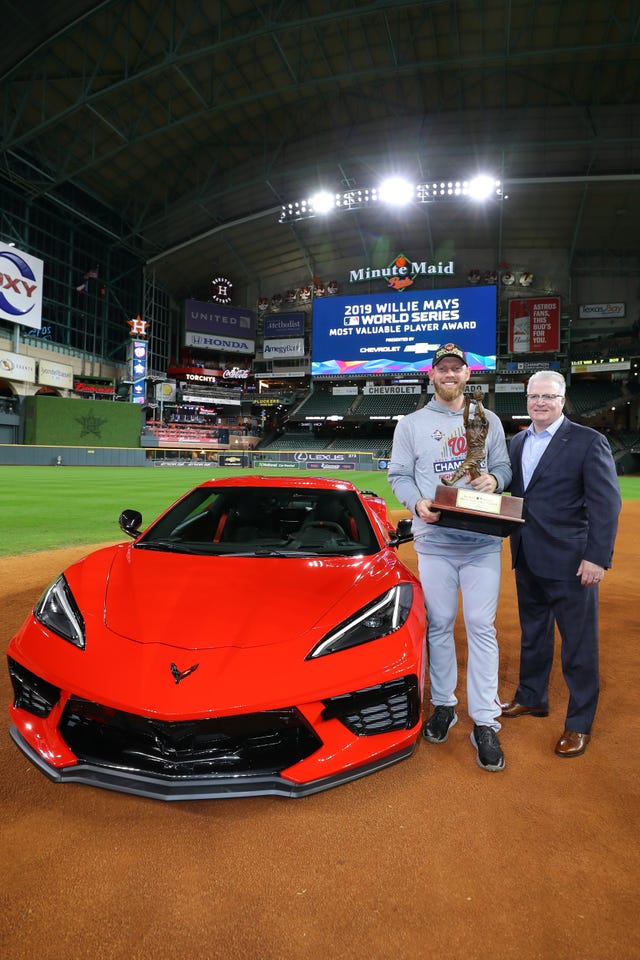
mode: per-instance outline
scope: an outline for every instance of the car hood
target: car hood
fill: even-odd
[[[114,554],[107,582],[104,611],[107,628],[120,636],[141,643],[159,643],[186,649],[252,648],[314,635],[341,621],[401,579],[398,563],[391,549],[369,557],[339,558],[258,558],[190,556],[146,551],[129,545]]]

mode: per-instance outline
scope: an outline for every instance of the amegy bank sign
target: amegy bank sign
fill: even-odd
[[[27,326],[33,329],[41,330],[42,315],[43,261],[25,252],[12,247],[0,245],[0,319]]]

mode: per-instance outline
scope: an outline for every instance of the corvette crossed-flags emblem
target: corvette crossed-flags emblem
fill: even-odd
[[[170,669],[176,684],[178,684],[197,670],[199,664],[195,664],[183,671],[180,671],[176,664],[173,661],[170,666]]]

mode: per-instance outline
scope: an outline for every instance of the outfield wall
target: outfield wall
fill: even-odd
[[[73,447],[99,447],[122,448],[139,447],[143,420],[142,406],[133,403],[83,400],[37,395],[24,398],[24,444]]]
[[[338,470],[386,470],[387,460],[379,460],[368,453],[329,453],[314,451],[293,451],[268,453],[264,451],[217,451],[211,450],[105,448],[97,447],[68,447],[61,445],[20,445],[0,444],[0,465],[119,466],[180,467],[219,467],[276,468],[300,471],[312,470],[315,474],[325,469]]]
[[[55,465],[72,466],[146,466],[145,450],[126,448],[74,447],[39,445],[0,445],[0,464],[7,465],[47,466]]]

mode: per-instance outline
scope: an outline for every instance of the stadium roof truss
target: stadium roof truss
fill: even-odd
[[[302,280],[326,272],[325,265],[409,247],[435,255],[444,236],[455,245],[500,252],[520,248],[568,251],[571,267],[597,269],[598,257],[618,258],[621,271],[638,272],[636,225],[640,216],[640,3],[625,0],[306,0],[302,2],[242,0],[203,4],[197,0],[111,0],[54,4],[35,1],[22,7],[13,1],[3,14],[0,175],[31,197],[46,199],[90,221],[117,243],[148,260],[176,295],[197,295],[215,269],[263,283],[287,270]],[[369,209],[350,209],[331,219],[278,223],[283,204],[321,188],[339,191],[369,188],[391,173],[403,173],[417,182],[467,178],[483,170],[500,179],[509,201],[476,208],[420,203],[391,216]]]

